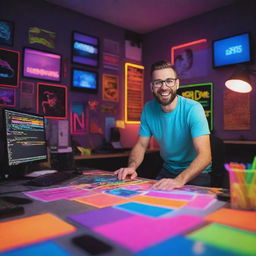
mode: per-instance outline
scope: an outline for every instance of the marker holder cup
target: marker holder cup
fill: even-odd
[[[251,210],[256,210],[256,170],[252,170],[240,169],[233,168],[228,171],[229,172],[230,188],[231,203],[231,207],[236,209]]]

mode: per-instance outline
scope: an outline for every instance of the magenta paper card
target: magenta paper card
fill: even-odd
[[[216,200],[214,195],[197,195],[194,199],[187,204],[186,207],[193,208],[201,209],[205,209],[212,205]]]
[[[62,199],[67,199],[85,196],[91,194],[91,192],[80,188],[70,186],[68,187],[64,187],[48,189],[34,191],[28,192],[24,192],[24,194],[34,199],[36,199],[44,202],[48,202],[57,200]]]
[[[133,216],[133,214],[129,213],[126,211],[120,210],[112,207],[109,207],[93,211],[76,214],[67,217],[86,227],[91,228],[110,223],[127,218]]]
[[[188,194],[184,194],[168,193],[160,192],[152,191],[151,191],[146,194],[148,196],[164,198],[166,198],[180,200],[188,200],[188,201],[192,199],[193,199],[194,195]]]
[[[190,215],[183,215],[175,216],[167,218],[156,218],[145,217],[137,215],[137,216],[130,217],[125,219],[104,225],[93,228],[93,230],[120,244],[134,252],[137,252],[155,244],[165,240],[188,230],[202,223],[203,219],[199,217]]]

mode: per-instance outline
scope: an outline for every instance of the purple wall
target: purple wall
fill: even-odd
[[[160,29],[144,36],[143,41],[143,60],[145,67],[146,74],[145,81],[145,101],[152,99],[152,96],[149,85],[150,81],[150,74],[149,76],[150,65],[156,61],[163,59],[170,60],[170,47],[201,39],[206,38],[211,46],[211,41],[217,39],[243,32],[251,32],[254,43],[255,45],[256,25],[255,13],[256,7],[256,1],[240,1],[234,5],[215,10],[206,14],[201,15]],[[254,99],[256,95],[255,87],[250,95],[251,103],[251,130],[243,131],[229,131],[223,130],[223,98],[225,86],[224,85],[226,79],[230,77],[235,67],[228,67],[216,69],[211,69],[211,51],[209,51],[209,68],[207,76],[198,78],[182,80],[180,84],[192,84],[208,82],[212,82],[214,86],[214,129],[217,136],[227,140],[240,140],[238,139],[252,140],[256,140],[256,102]],[[253,83],[255,86],[255,78]],[[172,14],[170,9],[170,16]]]
[[[100,41],[100,60],[102,60],[103,44],[104,38],[119,42],[120,46],[120,64],[119,71],[112,71],[103,68],[102,62],[100,63],[99,72],[99,81],[100,87],[97,95],[69,91],[69,104],[72,102],[86,102],[89,100],[96,100],[107,105],[113,106],[116,110],[115,114],[105,113],[100,113],[101,123],[104,126],[104,118],[112,116],[119,120],[124,120],[124,64],[126,61],[124,54],[125,30],[120,28],[60,7],[53,5],[41,0],[7,0],[3,5],[3,1],[0,2],[0,18],[15,22],[15,35],[13,47],[0,45],[1,48],[17,50],[22,53],[23,47],[29,47],[54,52],[62,55],[63,61],[67,66],[67,76],[62,75],[61,84],[66,85],[70,88],[71,74],[71,67],[83,68],[83,66],[72,64],[71,55],[71,41],[72,31],[76,31],[87,34],[97,36]],[[256,2],[248,0],[246,1],[240,1],[235,5],[218,9],[212,12],[183,21],[147,34],[143,35],[143,64],[145,67],[145,101],[152,99],[152,97],[149,86],[150,78],[149,73],[150,65],[157,60],[164,59],[170,60],[170,47],[200,39],[205,37],[210,44],[212,40],[247,31],[251,32],[255,40],[256,22],[254,10],[256,9]],[[211,52],[209,48],[209,66],[208,75],[204,77],[181,81],[182,84],[187,84],[209,82],[213,82],[214,86],[214,127],[217,135],[224,139],[239,139],[256,140],[256,120],[254,117],[256,114],[256,101],[253,100],[256,93],[254,89],[251,94],[251,123],[252,129],[248,131],[223,131],[223,104],[224,82],[231,74],[234,68],[228,67],[215,70],[211,68]],[[102,102],[102,97],[101,86],[103,73],[111,73],[119,76],[120,95],[118,103],[106,102]],[[52,50],[40,45],[30,45],[28,42],[28,29],[33,26],[56,32],[56,48]],[[124,147],[131,147],[135,142],[137,137],[138,125],[126,125],[125,129],[121,129],[121,141]],[[89,141],[93,141],[93,146],[97,146],[101,144],[103,140],[103,135],[88,134],[84,135],[77,135],[73,138],[85,146],[89,146]],[[37,82],[40,81],[21,77],[22,69],[20,69],[21,80]],[[17,109],[20,106],[19,87],[17,90]]]

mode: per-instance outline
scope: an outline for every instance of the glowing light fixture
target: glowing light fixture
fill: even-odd
[[[243,69],[239,68],[241,69],[237,69],[229,79],[225,82],[225,86],[229,89],[236,92],[243,93],[249,93],[252,89],[252,87],[250,83],[249,70],[244,68]]]

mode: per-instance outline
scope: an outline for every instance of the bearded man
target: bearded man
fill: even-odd
[[[160,154],[163,160],[163,165],[157,177],[158,181],[153,185],[153,189],[160,190],[170,190],[181,187],[187,184],[202,186],[210,186],[211,154],[208,123],[203,108],[201,104],[193,100],[177,95],[177,90],[179,87],[179,80],[175,68],[168,61],[160,61],[152,64],[151,71],[152,81],[150,85],[155,100],[146,103],[142,112],[138,139],[130,154],[128,162],[128,167],[118,169],[115,172],[119,180],[123,180],[129,175],[132,179],[138,176],[136,170],[143,160],[144,156],[149,144],[151,136],[154,136],[158,143],[160,148]]]

